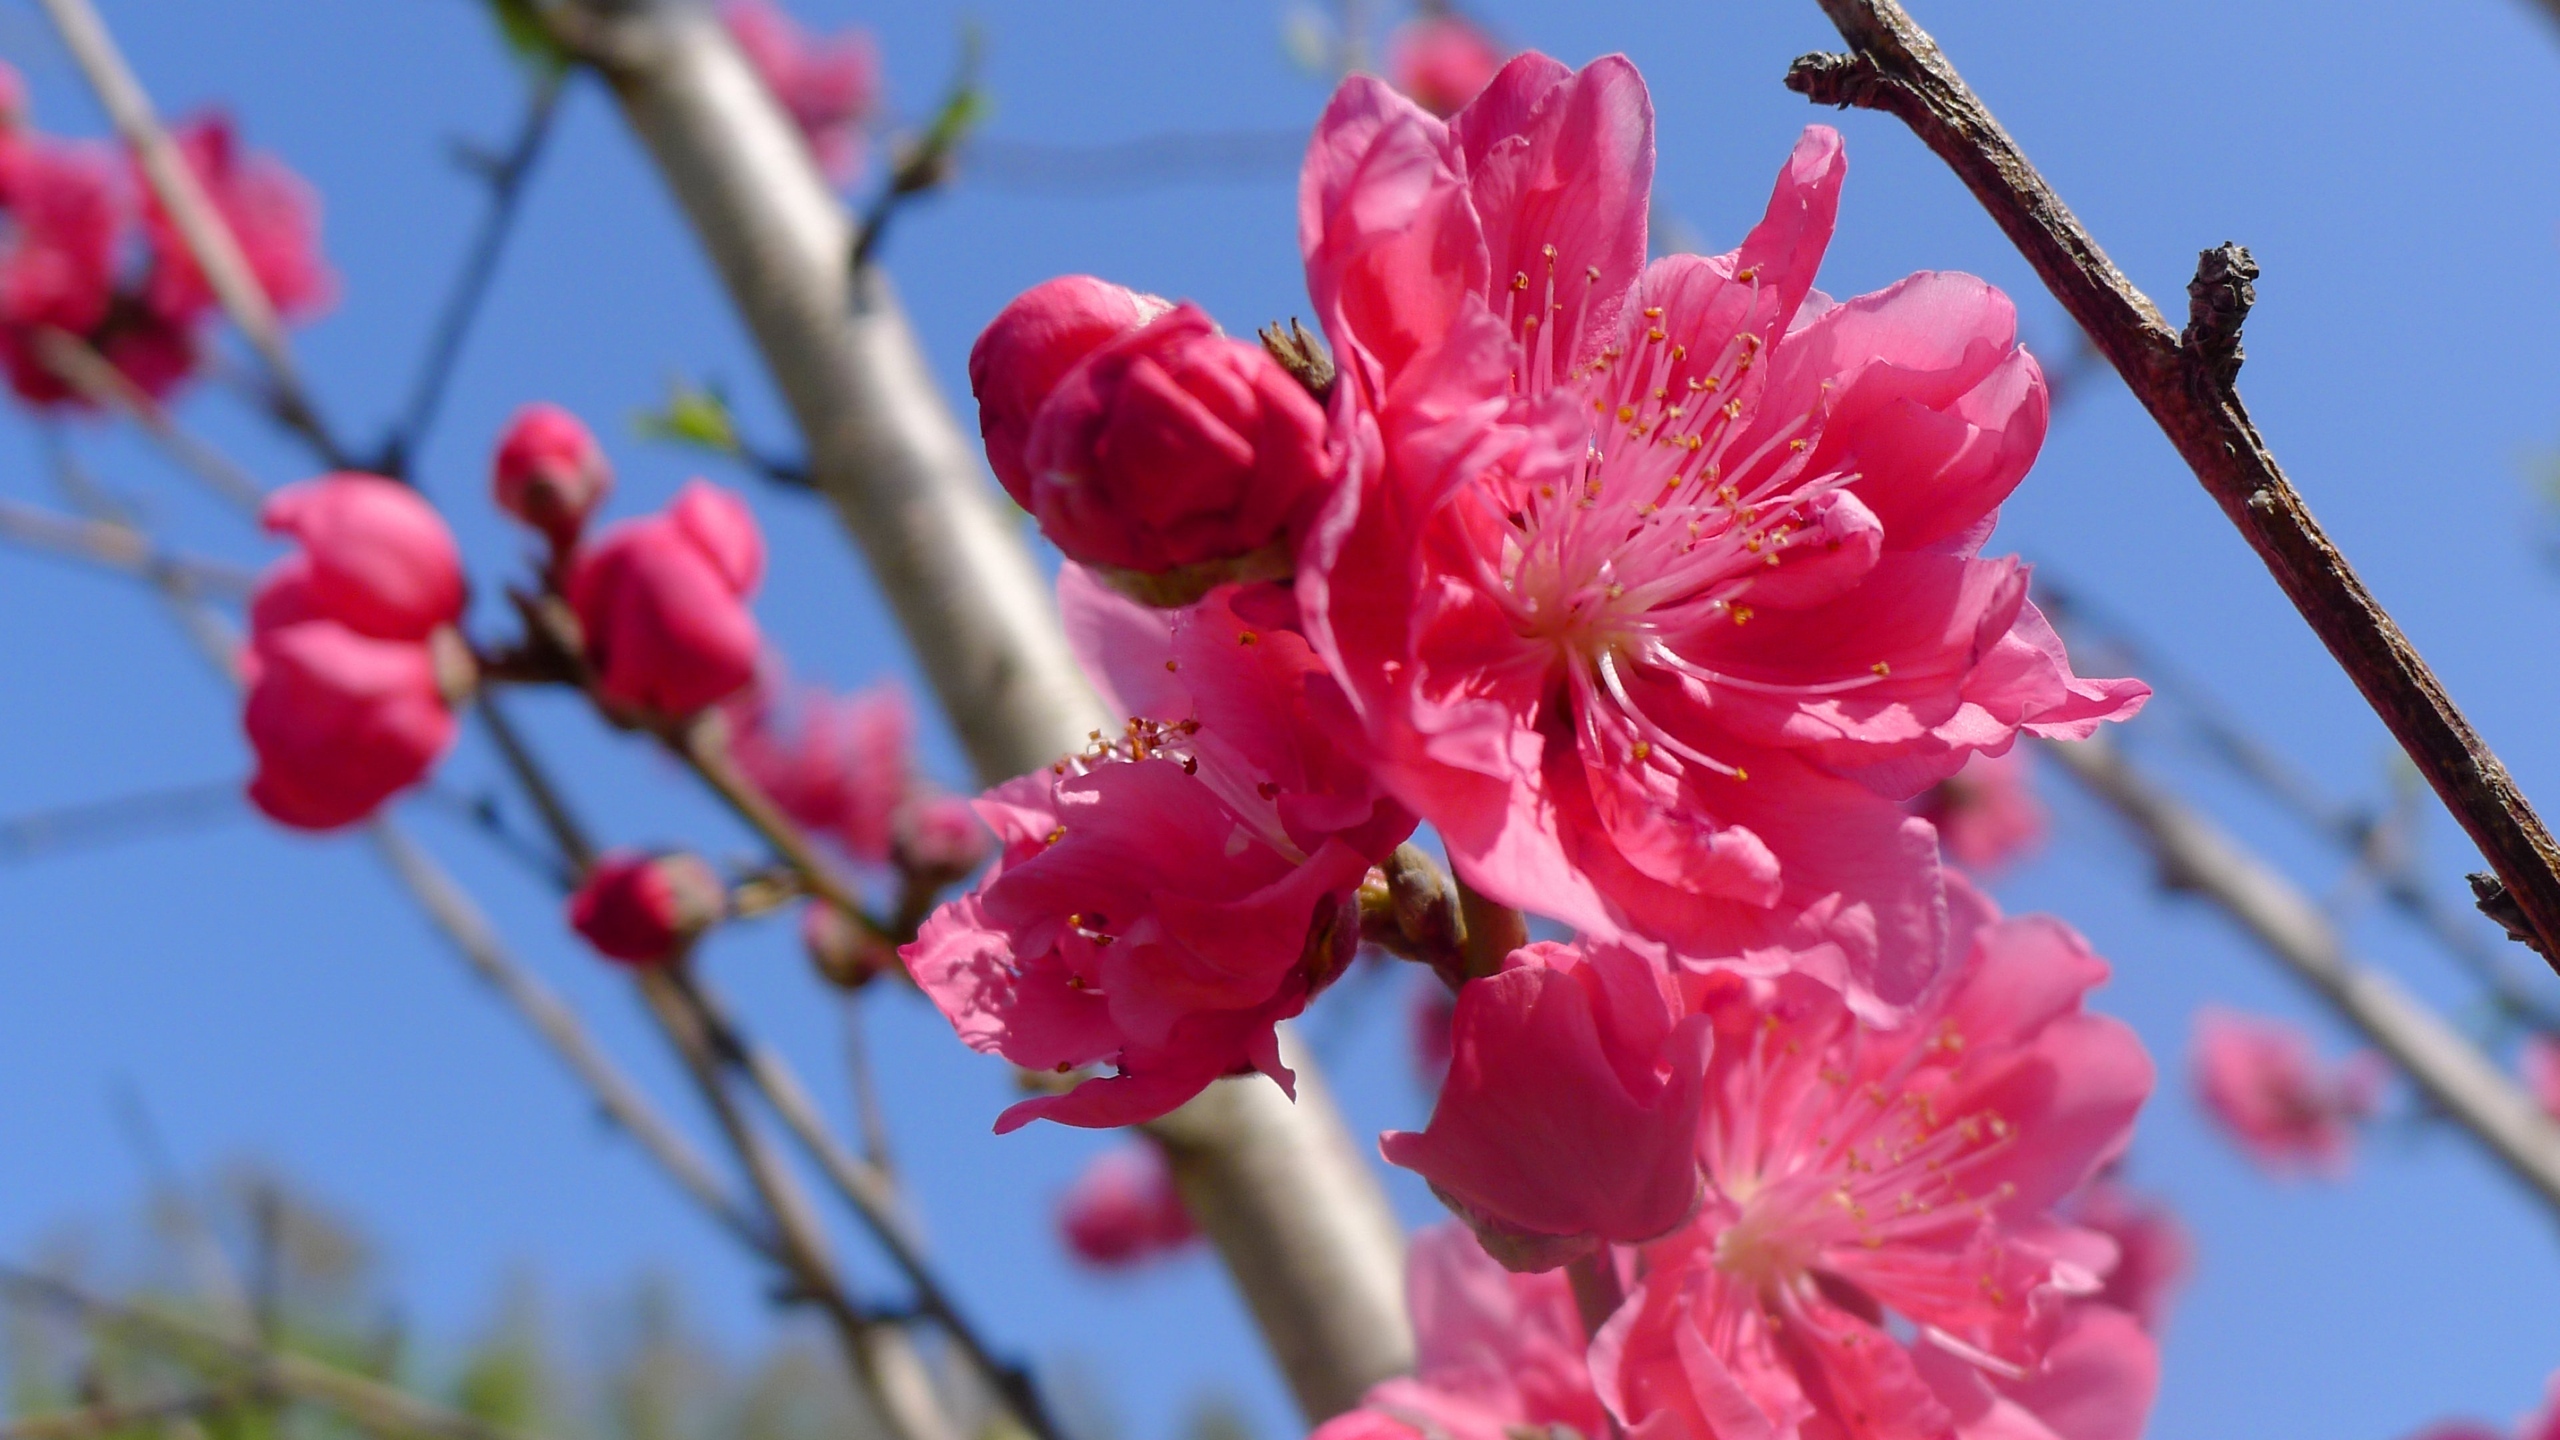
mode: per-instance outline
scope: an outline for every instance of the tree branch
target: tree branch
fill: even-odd
[[[2523,1092],[2459,1033],[2390,977],[2355,960],[2317,903],[2209,820],[2143,775],[2107,739],[2045,745],[2044,750],[2131,826],[2156,859],[2164,885],[2209,899],[2407,1074],[2450,1117],[2546,1203],[2560,1209],[2560,1131]]]
[[[2258,434],[2232,383],[2241,362],[2239,326],[2254,298],[2256,267],[2243,248],[2228,244],[2204,252],[2190,289],[2191,319],[2182,335],[2117,268],[1897,0],[1818,0],[1855,53],[1804,56],[1791,68],[1786,84],[1820,103],[1880,110],[1902,119],[1960,177],[2123,378],[2517,899],[2549,955],[2560,956],[2560,848],[2495,755],[2470,725],[2421,657],[2314,519]]]
[[[162,552],[130,527],[112,522],[66,515],[15,502],[0,500],[0,539],[41,552],[83,561],[148,582],[165,575],[182,581],[194,592],[236,601],[246,599],[257,583],[254,574],[230,563]]]
[[[983,782],[994,784],[1081,749],[1090,730],[1118,728],[1076,668],[1016,517],[1000,509],[971,443],[940,394],[881,267],[849,265],[854,229],[813,168],[801,140],[708,10],[685,0],[571,0],[552,9],[564,43],[597,67],[707,249],[801,429],[811,477],[859,543]],[[1187,1201],[1228,1262],[1306,1413],[1320,1420],[1355,1404],[1368,1385],[1409,1368],[1414,1351],[1402,1303],[1401,1239],[1377,1182],[1301,1055],[1298,1107],[1261,1079],[1221,1083],[1165,1125],[1184,1137],[1171,1151]]]
[[[0,1286],[163,1348],[210,1351],[249,1371],[260,1383],[272,1389],[337,1410],[366,1430],[436,1440],[532,1440],[523,1434],[447,1408],[362,1375],[295,1354],[236,1338],[217,1328],[177,1316],[157,1306],[120,1303],[96,1296],[69,1282],[12,1266],[0,1266]]]

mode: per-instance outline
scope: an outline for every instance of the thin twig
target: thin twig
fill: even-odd
[[[218,498],[249,515],[258,515],[266,497],[265,489],[247,471],[176,423],[167,410],[84,339],[59,329],[46,328],[36,335],[37,352],[47,369],[92,404],[127,416],[183,470],[201,480]]]
[[[865,1161],[876,1171],[895,1181],[896,1171],[886,1118],[869,1057],[870,1045],[864,1032],[865,1014],[858,992],[846,992],[841,996],[842,1040],[847,1082],[855,1106]]]
[[[2483,934],[2476,911],[2444,903],[2426,886],[2413,853],[2404,845],[2378,856],[2373,843],[2383,824],[2364,806],[2340,803],[2241,724],[2202,683],[2167,656],[2140,642],[2122,617],[2109,616],[2074,590],[2064,589],[2042,572],[2037,576],[2038,596],[2075,643],[2094,627],[2103,645],[2162,694],[2176,701],[2181,716],[2211,753],[2307,828],[2355,858],[2360,868],[2369,870],[2382,898],[2415,924],[2489,991],[2499,1010],[2537,1029],[2560,1034],[2560,1011],[2506,961],[2515,951]]]
[[[680,759],[797,873],[807,891],[874,935],[886,937],[889,933],[883,922],[869,914],[858,892],[837,873],[806,833],[735,763],[726,744],[725,723],[719,712],[711,709],[661,735],[669,751]]]
[[[120,136],[134,152],[149,188],[180,234],[218,302],[265,365],[277,417],[308,440],[332,468],[348,468],[351,462],[323,424],[303,385],[273,304],[259,283],[237,239],[155,114],[153,105],[89,0],[39,0]]]
[[[2157,861],[2164,885],[2211,900],[2406,1073],[2442,1111],[2549,1205],[2560,1208],[2560,1131],[2540,1108],[2464,1037],[2388,976],[2354,958],[2315,901],[2205,817],[2140,773],[2110,740],[2045,745],[2045,751],[2134,828]]]
[[[856,1213],[913,1290],[916,1310],[941,1325],[1038,1440],[1062,1440],[1063,1433],[1049,1414],[1027,1371],[998,1357],[958,1307],[925,1257],[888,1174],[847,1151],[834,1135],[812,1095],[781,1056],[745,1036],[731,1021],[725,1008],[697,977],[689,983],[716,1046],[727,1061],[739,1068],[835,1190]]]
[[[638,977],[641,992],[740,1160],[780,1238],[776,1259],[792,1277],[798,1297],[825,1311],[862,1386],[879,1400],[883,1417],[906,1440],[959,1440],[958,1432],[904,1335],[891,1323],[868,1316],[851,1299],[827,1245],[824,1227],[791,1169],[737,1105],[725,1074],[731,1065],[711,1011],[678,966],[644,969]]]
[[[236,819],[243,813],[238,783],[227,781],[174,787],[20,814],[0,820],[0,861],[19,862],[43,854],[135,836]]]
[[[182,579],[197,593],[233,601],[244,600],[256,588],[256,574],[230,563],[158,551],[129,527],[99,520],[64,515],[20,503],[0,500],[0,539],[29,549],[84,561],[147,581],[164,574]]]
[[[553,129],[567,74],[563,70],[546,66],[533,81],[524,118],[509,149],[484,175],[489,189],[489,205],[436,323],[400,422],[385,442],[381,468],[385,474],[407,478],[432,427],[470,329],[479,312],[520,211],[526,185]]]
[[[532,1440],[523,1433],[445,1407],[363,1375],[296,1354],[232,1336],[219,1329],[174,1314],[158,1306],[111,1301],[64,1280],[11,1265],[0,1265],[0,1287],[162,1348],[212,1352],[245,1369],[262,1386],[339,1411],[365,1429],[433,1440]]]
[[[257,1398],[257,1385],[231,1385],[148,1401],[102,1403],[71,1410],[24,1417],[0,1426],[0,1440],[90,1440],[177,1419],[230,1409]]]
[[[473,969],[535,1029],[595,1097],[603,1114],[632,1136],[703,1210],[751,1251],[771,1256],[775,1243],[729,1192],[714,1168],[601,1049],[572,1010],[513,957],[477,906],[425,851],[391,820],[377,817],[366,831],[388,866]]]
[[[2255,428],[2233,385],[2241,360],[2239,327],[2254,299],[2255,265],[2236,244],[2205,251],[2190,287],[2191,318],[2183,334],[2121,273],[1897,0],[1818,0],[1854,53],[1804,56],[1791,69],[1786,83],[1817,102],[1881,110],[1901,118],[1960,177],[2121,375],[2502,879],[2560,967],[2560,846],[2421,657],[2310,514]]]

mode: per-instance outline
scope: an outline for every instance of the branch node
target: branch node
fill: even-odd
[[[2541,942],[2519,903],[2500,879],[2492,872],[2473,872],[2466,876],[2480,912],[2501,926],[2511,939],[2550,960],[2550,953]]]
[[[1881,108],[1877,91],[1895,82],[1867,54],[1816,52],[1798,57],[1789,68],[1784,80],[1786,87],[1815,103],[1844,108]]]
[[[2215,386],[2228,389],[2244,361],[2240,329],[2255,301],[2255,283],[2261,271],[2245,247],[2229,241],[2201,252],[2195,276],[2189,283],[2190,317],[2180,341],[2182,351]]]

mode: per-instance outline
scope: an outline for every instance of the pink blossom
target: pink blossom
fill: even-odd
[[[840,697],[813,686],[792,687],[770,680],[734,697],[725,709],[731,724],[731,750],[743,770],[793,819],[861,862],[883,866],[891,861],[898,819],[913,787],[912,714],[903,692],[891,684]]]
[[[1445,1081],[1454,1057],[1455,995],[1434,979],[1416,986],[1407,1015],[1415,1071],[1426,1090],[1436,1093]]]
[[[1224,580],[1286,576],[1298,536],[1323,498],[1333,471],[1324,412],[1299,381],[1260,346],[1225,336],[1201,309],[1187,303],[1106,341],[1064,373],[1036,410],[1023,454],[1030,481],[1026,505],[1061,552],[1146,599],[1182,605]]]
[[[252,617],[264,624],[279,623],[289,599],[293,609],[338,621],[355,632],[380,639],[422,642],[434,631],[459,620],[465,596],[458,546],[440,514],[413,489],[394,480],[356,472],[337,472],[283,487],[268,498],[260,517],[265,529],[296,541],[296,551],[271,572]]]
[[[1104,1269],[1127,1269],[1181,1252],[1198,1240],[1198,1231],[1180,1196],[1162,1153],[1151,1142],[1133,1141],[1109,1149],[1088,1165],[1059,1201],[1057,1218],[1060,1234],[1071,1252],[1085,1263]]]
[[[1222,591],[1183,613],[1151,610],[1111,594],[1071,565],[1059,586],[1069,632],[1087,669],[1130,720],[1120,738],[988,791],[976,807],[1000,844],[999,860],[973,892],[940,908],[903,954],[912,975],[968,1044],[1039,1072],[1109,1064],[1115,1071],[1013,1106],[997,1121],[1000,1132],[1042,1117],[1084,1126],[1120,1126],[1167,1112],[1222,1076],[1258,1071],[1287,1087],[1273,1026],[1295,1014],[1352,959],[1358,931],[1354,893],[1368,867],[1391,851],[1413,826],[1327,738],[1341,699],[1297,632],[1286,591]]]
[[[2082,1303],[2068,1311],[2034,1372],[2015,1378],[1971,1364],[1943,1346],[1923,1343],[1912,1350],[1916,1367],[1950,1417],[1954,1440],[2141,1440],[2158,1385],[2160,1365],[2156,1340],[2131,1316],[2102,1304]]]
[[[1388,789],[1438,829],[1462,874],[1484,892],[1603,937],[1650,936],[1694,956],[1788,947],[1872,1004],[1909,1004],[1939,970],[1947,943],[1933,832],[1896,803],[2021,732],[2075,737],[2131,712],[2147,692],[2133,681],[2081,681],[2027,596],[2024,565],[1977,554],[2001,501],[2026,473],[2046,428],[2047,393],[2002,294],[1972,276],[1926,273],[1837,304],[1810,287],[1832,228],[1844,166],[1836,133],[1810,128],[1782,171],[1765,218],[1730,255],[1645,260],[1653,143],[1650,98],[1627,61],[1607,58],[1576,74],[1544,56],[1522,55],[1447,125],[1371,78],[1346,81],[1320,122],[1301,185],[1301,236],[1313,299],[1342,369],[1333,404],[1354,468],[1302,554],[1297,582],[1310,640],[1357,707]]]
[[[174,130],[171,138],[236,240],[251,272],[279,316],[294,321],[311,319],[335,301],[336,281],[319,250],[320,199],[308,183],[272,156],[244,149],[227,114],[211,112],[195,116]],[[216,300],[184,237],[146,185],[139,187],[145,197],[143,220],[152,263],[142,296],[149,308],[182,324],[212,310]]]
[[[686,717],[741,690],[754,680],[762,637],[745,602],[763,576],[764,546],[752,516],[734,495],[695,479],[686,485],[665,512],[616,526],[575,553],[565,591],[581,625],[597,693],[614,705],[663,718]]]
[[[1040,283],[1008,303],[973,343],[968,366],[971,388],[979,408],[979,422],[990,466],[1011,497],[1027,510],[1034,508],[1032,474],[1024,453],[1037,412],[1067,374],[1095,350],[1172,309],[1168,301],[1089,276],[1068,274]]]
[[[2046,837],[2049,815],[2034,791],[2032,755],[2022,745],[1999,755],[1978,751],[1959,773],[1939,781],[1906,807],[1936,827],[1943,853],[1976,874],[1989,875],[2040,847]]]
[[[2519,1057],[2519,1070],[2527,1088],[2546,1115],[2560,1120],[2560,1039],[2542,1031],[2526,1036]]]
[[[604,856],[590,870],[566,904],[570,926],[604,957],[632,967],[667,963],[726,913],[726,886],[704,861],[690,854],[650,855],[626,851]]]
[[[2285,1022],[2208,1006],[2197,1015],[2192,1042],[2194,1085],[2207,1114],[2263,1168],[2276,1175],[2316,1174],[2335,1179],[2344,1175],[2351,1160],[2356,1127],[2376,1112],[2385,1075],[2380,1058],[2362,1053],[2331,1069],[2317,1062],[2309,1036]]]
[[[260,811],[283,825],[310,830],[334,829],[367,817],[394,794],[418,782],[453,742],[458,727],[433,652],[427,644],[367,636],[331,619],[308,618],[279,627],[255,630],[241,656],[246,687],[242,726],[258,760],[247,794]]]
[[[1716,1029],[1699,1149],[1709,1193],[1694,1222],[1643,1250],[1642,1280],[1595,1338],[1591,1362],[1601,1395],[1631,1432],[1794,1437],[2044,1433],[1974,1429],[1969,1414],[1992,1403],[1954,1383],[1969,1369],[1997,1394],[2050,1380],[2061,1392],[2037,1404],[2131,1392],[2149,1344],[2128,1319],[2102,1348],[2097,1369],[2138,1373],[2070,1381],[2061,1368],[2113,1250],[2104,1237],[2057,1219],[2052,1207],[2122,1149],[2153,1075],[2130,1029],[2081,1008],[2108,968],[2066,927],[2041,917],[1999,921],[1986,902],[1959,888],[1960,934],[1969,942],[1947,981],[1895,1030],[1874,1029],[1834,990],[1794,973],[1766,979],[1722,971],[1683,982]]]
[[[30,403],[57,404],[73,399],[76,393],[49,368],[36,348],[37,335],[47,327],[86,337],[102,326],[115,299],[118,242],[125,222],[120,178],[109,154],[92,147],[12,134],[0,152],[0,199],[8,208],[9,232],[0,256],[0,359],[5,359],[12,388]]]
[[[1458,112],[1491,81],[1504,62],[1505,52],[1481,28],[1456,13],[1423,15],[1402,25],[1389,38],[1386,49],[1386,71],[1393,86],[1433,115],[1446,118]]]
[[[2194,1244],[2184,1225],[2163,1201],[2138,1193],[2120,1181],[2103,1176],[2089,1184],[2065,1209],[2071,1223],[2107,1236],[2116,1244],[2117,1257],[2096,1300],[2132,1315],[2146,1331],[2158,1334],[2177,1291],[2184,1285],[2194,1267]]]
[[[1658,1238],[1690,1218],[1702,1195],[1696,1144],[1709,1023],[1702,1015],[1675,1020],[1669,975],[1643,956],[1614,946],[1575,947],[1538,942],[1512,955],[1498,974],[1468,981],[1457,995],[1451,1065],[1428,1126],[1420,1133],[1388,1132],[1380,1145],[1388,1161],[1419,1172],[1504,1264],[1527,1271],[1553,1268],[1602,1244],[1630,1244]]]
[[[574,543],[588,516],[601,505],[613,487],[613,472],[609,461],[590,430],[573,413],[550,403],[533,403],[519,409],[504,432],[492,460],[492,491],[499,508],[549,537],[556,549],[565,549]]]
[[[1317,1429],[1316,1440],[1406,1440],[1425,1435],[1454,1440],[1509,1440],[1521,1434],[1548,1434],[1550,1426],[1591,1438],[1610,1434],[1609,1418],[1594,1391],[1584,1356],[1584,1333],[1575,1302],[1562,1273],[1511,1274],[1489,1257],[1463,1225],[1448,1222],[1415,1236],[1407,1264],[1407,1296],[1418,1344],[1415,1373],[1374,1386],[1359,1407]]]
[[[858,176],[863,164],[863,128],[878,106],[881,94],[880,60],[871,35],[860,28],[825,37],[812,36],[773,0],[727,0],[720,12],[723,23],[749,63],[801,133],[821,173],[833,184],[844,185]]]

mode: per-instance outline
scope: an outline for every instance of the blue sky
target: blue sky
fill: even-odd
[[[2560,34],[2521,0],[2343,8],[2295,0],[2175,0],[2125,7],[1935,0],[1920,15],[2128,273],[2176,312],[2197,249],[2237,238],[2265,265],[2242,384],[2263,429],[2318,513],[2532,793],[2560,805],[2554,580],[2524,473],[2560,436],[2560,181]],[[187,1166],[253,1153],[288,1169],[377,1232],[409,1315],[451,1336],[487,1314],[516,1266],[579,1295],[657,1268],[739,1344],[774,1323],[745,1264],[609,1133],[512,1018],[472,984],[357,844],[288,838],[242,817],[183,833],[0,866],[0,1252],[21,1253],[54,1223],[127,1205],[142,1181],[110,1098],[130,1085]],[[2339,1049],[2348,1041],[2212,915],[2164,898],[2114,824],[2049,775],[2056,841],[1999,888],[2009,906],[2063,914],[2118,965],[2100,1003],[2140,1028],[2171,1079],[2135,1144],[2137,1178],[2172,1197],[2199,1236],[2204,1266],[2172,1323],[2156,1434],[2389,1439],[2454,1410],[2504,1418],[2532,1404],[2560,1354],[2559,1257],[2550,1220],[2455,1136],[2410,1123],[2374,1135],[2349,1185],[2271,1185],[2206,1132],[2180,1086],[2188,1016],[2208,998],[2303,1018]],[[452,137],[498,142],[514,124],[521,87],[476,4],[261,0],[195,7],[103,0],[143,77],[170,110],[219,101],[322,188],[345,300],[300,346],[327,410],[366,436],[397,406],[480,199],[443,158]],[[622,422],[679,374],[727,380],[753,433],[786,448],[790,432],[700,253],[597,87],[578,86],[422,472],[491,594],[521,548],[481,499],[486,446],[516,403],[554,398],[608,430],[628,512],[659,504],[698,462],[635,440]],[[1056,1250],[1047,1207],[1100,1138],[1052,1128],[990,1136],[1007,1082],[912,999],[884,995],[869,1017],[907,1166],[952,1282],[1007,1345],[1089,1375],[1134,1440],[1163,1440],[1204,1393],[1232,1395],[1270,1437],[1292,1432],[1285,1396],[1210,1260],[1122,1280],[1083,1277]],[[1824,287],[1847,294],[1925,267],[1976,270],[2017,294],[2031,344],[2067,353],[2068,325],[1955,181],[1891,120],[1815,114],[1777,83],[1792,56],[1837,43],[1811,3],[1485,4],[1506,37],[1576,62],[1624,49],[1652,80],[1661,120],[1657,204],[1722,249],[1756,213],[1792,135],[1815,117],[1845,130],[1853,169]],[[2383,793],[2389,741],[2137,408],[2107,379],[2079,388],[2000,538],[2103,603],[2341,794]],[[887,257],[948,384],[984,319],[1021,287],[1076,269],[1201,302],[1236,330],[1304,309],[1287,174],[1265,169],[1210,182],[1082,195],[966,183],[901,221]],[[56,562],[0,554],[0,815],[239,776],[246,766],[227,699],[140,591]],[[999,138],[1097,144],[1168,132],[1279,132],[1307,125],[1325,90],[1286,59],[1276,5],[980,3]],[[798,495],[751,490],[775,551],[760,616],[800,670],[841,685],[911,669],[827,514]],[[520,707],[606,836],[740,851],[746,842],[657,759],[547,696]],[[569,943],[550,895],[447,818],[413,817],[525,953],[671,1101],[678,1088],[622,987]],[[834,1007],[805,981],[785,926],[722,935],[706,958],[715,980],[835,1094]],[[1364,1130],[1419,1121],[1395,979],[1339,998],[1313,1022]],[[924,110],[953,63],[960,6],[802,0],[804,16],[877,28],[898,104]],[[2321,893],[2341,866],[2157,722],[2136,731],[2162,770]],[[187,545],[259,562],[269,551],[124,437],[82,432],[83,453]],[[27,71],[49,129],[100,128],[32,5],[0,5],[0,53]],[[2354,910],[2359,947],[2448,1008],[2469,999],[2448,965],[2390,918]],[[186,415],[277,483],[305,462],[215,393]],[[49,499],[35,429],[0,415],[0,495]],[[2453,897],[2473,857],[2432,813],[2421,847],[2429,881]],[[496,777],[476,738],[445,772],[466,792]],[[1398,1203],[1419,1224],[1432,1204],[1399,1177]],[[960,778],[938,733],[931,763]]]

